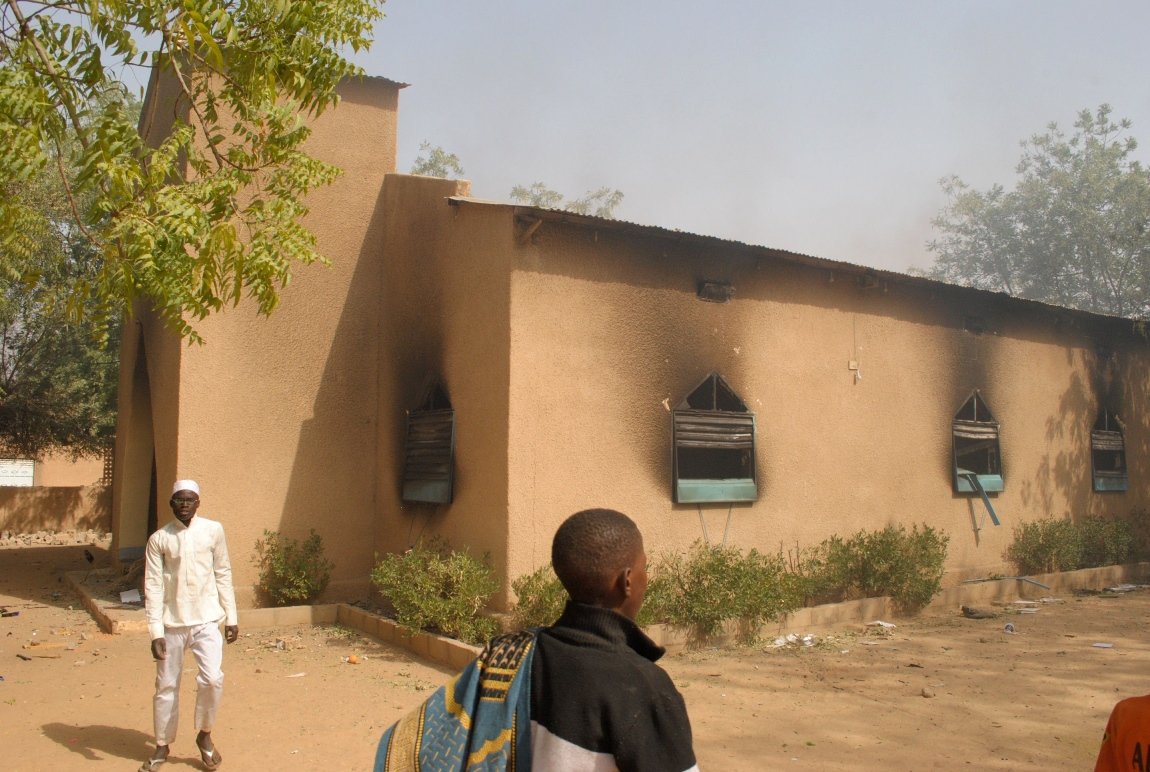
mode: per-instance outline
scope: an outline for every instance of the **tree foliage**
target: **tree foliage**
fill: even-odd
[[[975,191],[954,175],[941,181],[949,201],[932,223],[942,235],[928,244],[937,257],[927,275],[934,278],[1094,312],[1141,318],[1150,317],[1150,173],[1132,156],[1138,143],[1129,133],[1129,120],[1112,121],[1110,107],[1104,104],[1095,111],[1081,110],[1069,137],[1052,122],[1045,132],[1022,142],[1023,152],[1017,168],[1019,179],[1013,191],[996,184],[987,191]]]
[[[462,178],[465,174],[457,154],[449,153],[440,146],[434,146],[425,140],[420,146],[420,151],[411,169],[411,174],[453,179]]]
[[[614,218],[614,211],[622,202],[624,195],[621,191],[605,187],[589,192],[579,199],[569,200],[562,194],[549,188],[543,182],[536,182],[529,186],[515,186],[510,193],[512,200],[533,206],[552,209],[562,209],[580,214],[591,215],[610,219]]]
[[[79,172],[68,160],[76,155],[67,144],[64,154],[50,148],[50,164],[11,190],[25,207],[37,214],[34,231],[22,234],[27,245],[17,253],[6,255],[5,267],[15,276],[0,286],[0,455],[37,458],[48,452],[66,452],[75,455],[98,455],[108,447],[115,429],[119,318],[102,325],[94,321],[90,298],[75,292],[75,288],[93,282],[102,262],[83,230],[74,223],[71,183]],[[91,194],[75,201],[82,207],[90,202]],[[123,99],[123,92],[116,88],[110,99]],[[139,111],[138,101],[131,108]]]
[[[0,201],[0,273],[10,285],[32,290],[46,274],[31,270],[39,235],[54,227],[30,197],[30,186],[41,174],[55,175],[63,190],[70,225],[85,236],[97,256],[97,270],[76,280],[69,310],[102,323],[117,318],[142,298],[179,334],[198,340],[192,322],[249,296],[262,314],[272,312],[295,264],[320,260],[313,235],[302,224],[306,193],[333,180],[339,171],[306,155],[301,147],[309,132],[300,116],[317,115],[336,103],[338,82],[361,72],[343,54],[369,46],[373,24],[382,14],[375,0],[59,0],[52,2],[5,0],[0,7]],[[140,120],[118,81],[132,68],[171,77],[179,95],[177,106],[148,103]],[[154,144],[146,145],[140,136],[175,119],[170,132]]]

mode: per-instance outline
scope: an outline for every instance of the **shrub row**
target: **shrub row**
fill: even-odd
[[[1016,567],[1020,575],[1058,572],[1126,563],[1149,557],[1145,534],[1137,532],[1140,524],[1144,530],[1147,516],[1135,514],[1130,520],[1090,516],[1074,521],[1067,518],[1047,518],[1022,524],[1014,529],[1012,542],[1005,552],[1006,559]]]
[[[639,615],[640,624],[669,624],[691,629],[702,638],[715,634],[728,620],[739,620],[746,634],[753,635],[762,623],[806,605],[889,594],[901,608],[911,610],[927,604],[940,588],[949,536],[928,527],[891,526],[874,533],[862,531],[847,539],[834,536],[814,548],[784,556],[696,542],[686,554],[662,554],[652,561],[646,601]],[[562,610],[565,595],[549,564],[511,584],[517,595],[516,622],[524,627],[552,623]]]
[[[771,555],[696,542],[688,552],[661,554],[651,561],[647,597],[639,618],[640,625],[669,624],[691,629],[702,638],[714,635],[729,620],[739,620],[749,636],[762,625],[800,607],[867,597],[890,596],[900,609],[909,612],[926,605],[940,589],[950,536],[926,525],[891,525],[875,532],[861,531],[849,537],[832,536],[815,547]],[[483,612],[498,585],[487,562],[435,541],[380,559],[371,573],[372,583],[394,610],[397,623],[479,644],[498,631],[498,623]],[[1048,518],[1017,526],[1005,556],[1024,575],[1117,564],[1150,557],[1150,517],[1136,513],[1130,520],[1089,517],[1078,520]],[[267,530],[255,549],[261,589],[277,605],[314,600],[327,586],[331,568],[315,531],[302,544]],[[516,596],[515,623],[524,627],[551,624],[561,613],[567,596],[549,564],[511,583]]]

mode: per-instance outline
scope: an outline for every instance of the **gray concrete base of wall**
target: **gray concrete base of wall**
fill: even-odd
[[[338,623],[404,649],[421,658],[454,669],[461,669],[479,653],[481,648],[431,633],[409,631],[387,618],[344,603],[239,610],[240,629],[252,629]],[[729,623],[720,635],[701,641],[682,628],[660,625],[648,627],[647,634],[673,654],[700,645],[717,647],[754,637],[771,639],[790,634],[820,634],[856,630],[872,622],[896,619],[890,598],[877,597],[800,609],[752,632],[737,623]],[[922,613],[929,615],[957,613],[960,606],[1010,603],[1016,600],[1033,600],[1081,589],[1095,590],[1129,582],[1144,581],[1150,574],[1150,562],[1025,577],[1027,581],[1014,577],[967,583],[942,591]],[[65,574],[68,581],[103,632],[116,634],[147,633],[142,604],[125,604],[94,595],[88,581],[90,572],[78,571]]]

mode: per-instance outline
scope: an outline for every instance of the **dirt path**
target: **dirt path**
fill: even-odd
[[[1106,717],[1117,698],[1150,692],[1150,591],[1139,590],[1114,596],[1062,597],[1033,614],[1005,613],[995,619],[931,618],[897,622],[894,630],[843,635],[805,647],[763,646],[685,654],[663,662],[687,699],[702,770],[864,770],[997,769],[1090,770]],[[153,672],[145,634],[104,636],[60,579],[63,572],[85,568],[82,546],[0,549],[0,605],[20,614],[0,619],[0,766],[13,770],[135,769],[151,749],[150,702]],[[334,627],[242,631],[241,641],[225,650],[227,686],[216,737],[228,770],[367,770],[380,732],[452,674],[364,636]],[[192,746],[191,710],[195,678],[184,681],[185,722],[166,772],[201,769]],[[96,566],[108,560],[96,547]],[[1007,621],[1016,627],[1014,635],[1003,632]],[[351,654],[367,660],[349,665]]]

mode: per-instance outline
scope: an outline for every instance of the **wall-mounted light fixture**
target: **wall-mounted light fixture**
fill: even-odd
[[[708,302],[723,303],[729,302],[734,293],[734,289],[733,285],[727,282],[706,280],[699,280],[697,287],[697,295],[698,299]]]

